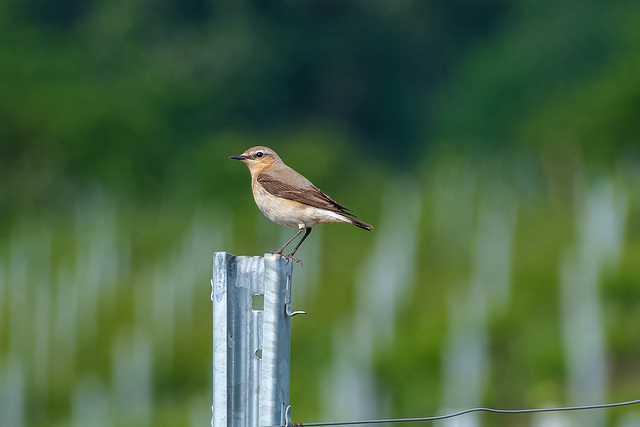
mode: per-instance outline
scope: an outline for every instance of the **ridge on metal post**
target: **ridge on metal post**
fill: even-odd
[[[215,252],[213,259],[213,273],[211,298],[213,303],[213,376],[212,427],[226,427],[285,426],[290,424],[289,392],[291,317],[299,312],[291,312],[291,281],[293,264],[280,255],[266,254],[262,257],[235,256],[226,252]]]

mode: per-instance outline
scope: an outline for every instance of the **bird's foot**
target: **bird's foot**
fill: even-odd
[[[302,265],[303,265],[302,261],[294,256],[293,257],[293,253],[286,255],[288,254],[285,254],[281,251],[272,251],[269,253],[276,255],[281,255],[287,260],[285,264],[286,265],[288,265],[289,260],[293,260],[297,263],[299,263]]]
[[[287,258],[287,260],[291,259],[300,264],[303,265],[302,261],[294,256],[293,257],[293,253],[287,255],[283,255]]]

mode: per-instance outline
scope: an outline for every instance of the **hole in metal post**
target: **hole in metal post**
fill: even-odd
[[[259,359],[263,358],[262,357],[262,349],[257,349],[255,352],[256,357]]]
[[[259,294],[255,294],[252,298],[252,309],[257,311],[258,310],[264,310],[264,295]]]

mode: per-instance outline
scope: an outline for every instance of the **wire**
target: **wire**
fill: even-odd
[[[412,422],[441,420],[455,417],[474,412],[485,412],[507,414],[538,413],[543,412],[573,411],[580,410],[599,409],[617,407],[631,405],[640,403],[640,399],[628,401],[607,404],[603,404],[580,406],[559,407],[551,408],[525,409],[506,410],[478,407],[443,415],[426,417],[385,419],[377,419],[356,421],[336,422],[297,423],[293,423],[294,426],[303,426],[307,427],[322,426],[336,426],[359,425],[385,423],[391,423]]]

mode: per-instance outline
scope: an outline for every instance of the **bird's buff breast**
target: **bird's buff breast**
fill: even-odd
[[[324,209],[320,209],[297,202],[272,195],[258,185],[254,187],[254,198],[258,207],[263,214],[272,221],[280,225],[293,229],[311,227],[318,224],[337,222],[349,222],[338,214]]]

